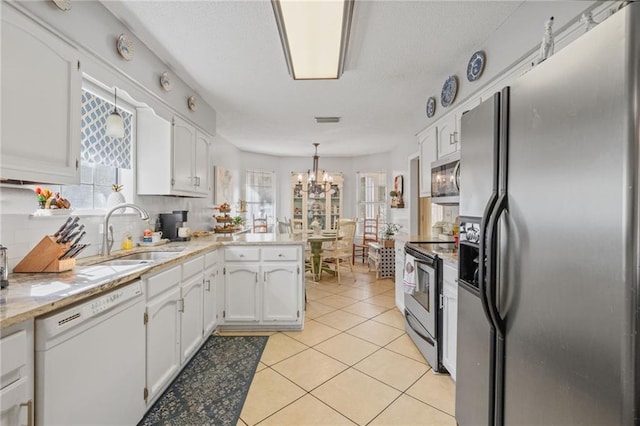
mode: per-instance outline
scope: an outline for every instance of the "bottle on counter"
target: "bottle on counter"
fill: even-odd
[[[127,250],[132,249],[134,245],[133,242],[133,238],[130,232],[126,232],[124,233],[122,242],[121,247],[122,250]]]

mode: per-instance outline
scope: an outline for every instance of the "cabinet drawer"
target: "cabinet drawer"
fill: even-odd
[[[181,270],[181,266],[176,266],[158,273],[145,279],[147,286],[146,292],[148,301],[155,296],[164,292],[165,291],[175,287],[177,288],[180,284],[182,276]]]
[[[455,286],[457,287],[458,277],[458,269],[451,266],[445,264],[443,268],[443,283]]]
[[[213,266],[219,262],[219,258],[220,252],[219,250],[215,250],[215,251],[205,254],[205,269]]]
[[[263,261],[298,261],[298,252],[299,250],[297,246],[278,246],[276,247],[266,247],[262,249]]]
[[[225,250],[225,261],[260,261],[260,248],[256,247],[226,247]]]
[[[191,277],[195,275],[203,272],[204,266],[204,256],[199,256],[195,258],[184,262],[182,266],[183,270],[182,276],[183,280]]]
[[[15,333],[1,339],[0,342],[0,351],[2,362],[0,362],[1,373],[0,382],[0,388],[3,388],[21,378],[21,369],[26,366],[27,354],[27,333],[24,329]]]

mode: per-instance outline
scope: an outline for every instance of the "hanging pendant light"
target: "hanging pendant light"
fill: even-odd
[[[122,116],[118,112],[116,108],[117,92],[117,87],[114,90],[114,109],[112,113],[107,117],[106,124],[106,135],[113,137],[120,138],[124,137],[124,122]]]

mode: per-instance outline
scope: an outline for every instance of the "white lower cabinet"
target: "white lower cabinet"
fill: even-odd
[[[253,246],[233,246],[224,248],[225,265],[223,270],[224,276],[224,307],[220,327],[230,329],[301,329],[303,322],[304,283],[301,272],[302,262],[302,247],[297,245],[287,245],[285,246],[266,246],[261,248]]]
[[[404,241],[400,240],[396,240],[395,243],[395,300],[397,308],[403,313],[404,311],[404,264],[405,262]]]
[[[203,337],[203,299],[204,269],[204,256],[198,256],[197,258],[187,261],[182,265],[181,300],[180,312],[181,314],[181,335],[180,339],[181,345],[181,362],[184,363],[199,347]]]
[[[223,317],[225,323],[238,322],[256,322],[260,320],[259,305],[259,283],[260,265],[256,263],[252,264],[240,263],[236,264],[225,265],[224,280],[224,284],[225,299]]]
[[[208,337],[218,324],[219,312],[219,302],[224,290],[220,291],[220,280],[219,280],[221,269],[220,258],[219,254],[221,250],[216,250],[205,255],[204,287],[203,292],[203,320],[204,338]]]
[[[33,320],[28,320],[22,323],[3,329],[0,338],[0,425],[7,426],[17,426],[32,425],[34,420],[33,412],[34,354]]]
[[[300,316],[299,294],[300,288],[298,284],[298,276],[300,272],[300,266],[294,263],[289,263],[275,264],[273,263],[262,265],[263,279],[263,312],[262,317],[264,321],[270,321],[274,322],[279,321],[295,322]]]
[[[181,294],[181,266],[175,266],[151,276],[143,278],[147,287],[146,292],[148,299],[146,309],[146,400],[149,405],[164,388],[169,381],[179,370],[181,362],[180,340],[181,330],[180,320]]]
[[[458,287],[457,289],[458,280],[457,276],[458,272],[456,268],[445,264],[443,270],[443,345],[442,360],[445,367],[450,373],[451,377],[455,382],[456,376],[456,359],[457,337],[457,301]]]

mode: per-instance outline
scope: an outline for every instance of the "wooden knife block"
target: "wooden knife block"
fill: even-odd
[[[57,259],[71,247],[70,243],[62,244],[56,242],[56,238],[51,236],[45,236],[16,266],[13,270],[15,272],[60,272],[70,270],[74,268],[76,263],[75,258],[71,258],[62,260]]]

